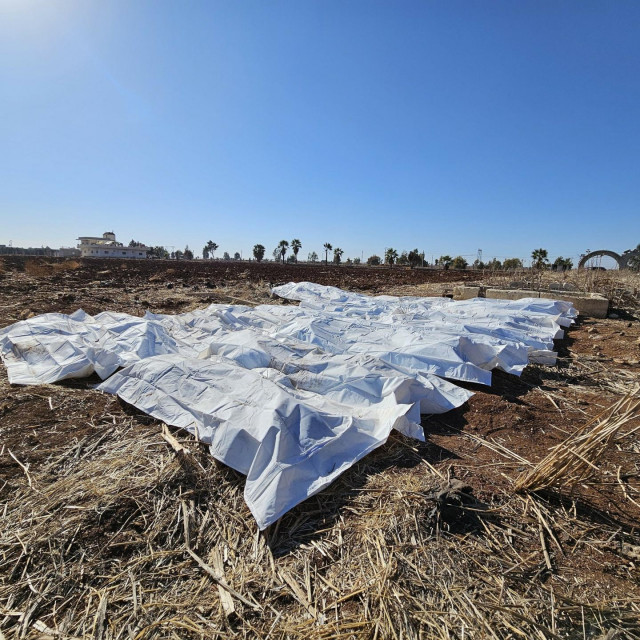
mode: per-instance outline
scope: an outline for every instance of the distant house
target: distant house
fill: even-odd
[[[82,255],[80,250],[75,248],[66,247],[62,247],[55,251],[55,257],[65,257],[63,258],[72,257],[79,257]]]
[[[136,243],[132,246],[126,246],[121,243],[116,241],[116,235],[112,232],[106,232],[100,237],[78,237],[80,244],[77,245],[83,257],[120,258],[146,258],[150,248],[142,243]]]

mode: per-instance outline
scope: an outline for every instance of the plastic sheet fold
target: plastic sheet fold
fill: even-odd
[[[117,395],[143,411],[171,425],[187,429],[209,445],[213,456],[247,476],[244,497],[260,528],[268,526],[301,501],[324,488],[359,459],[385,442],[393,428],[414,439],[425,440],[420,415],[442,413],[462,405],[472,394],[450,380],[489,384],[494,367],[518,375],[530,361],[554,364],[553,340],[561,337],[577,314],[569,302],[536,299],[512,301],[476,299],[457,303],[445,298],[371,297],[309,283],[292,283],[274,288],[275,295],[300,302],[300,306],[262,305],[257,307],[221,305],[173,316],[147,313],[143,318],[107,311],[91,317],[80,310],[72,315],[44,314],[0,330],[0,352],[13,384],[40,384],[96,374],[105,381],[97,388]]]

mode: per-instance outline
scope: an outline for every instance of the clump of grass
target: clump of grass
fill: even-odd
[[[37,260],[27,260],[24,265],[24,269],[27,274],[36,277],[40,277],[50,275],[53,271],[50,265],[46,264],[41,261]]]
[[[586,269],[562,271],[524,269],[516,269],[508,271],[498,271],[484,270],[482,278],[482,283],[487,286],[497,288],[509,288],[511,284],[515,282],[519,283],[519,288],[537,291],[548,291],[551,284],[555,283],[559,284],[568,283],[574,286],[578,291],[586,293],[596,293],[607,297],[614,307],[634,309],[640,308],[640,273],[629,270],[609,270],[603,271]]]
[[[630,431],[621,431],[631,422],[640,418],[640,402],[639,389],[618,401],[595,417],[553,449],[543,460],[530,470],[522,474],[517,480],[515,486],[516,491],[525,491],[534,492],[550,488],[565,489],[573,487],[598,473],[598,463],[606,454],[609,448],[621,437],[627,437],[640,429],[638,425]]]
[[[50,262],[40,259],[32,259],[26,261],[24,269],[27,274],[34,277],[45,277],[54,275],[61,272],[76,270],[81,266],[81,263],[75,260],[64,260],[57,262]]]

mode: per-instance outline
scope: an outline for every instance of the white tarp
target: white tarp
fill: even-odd
[[[423,441],[420,414],[443,413],[464,403],[472,394],[441,377],[488,384],[492,367],[519,374],[529,361],[554,362],[553,342],[577,314],[570,303],[537,299],[506,301],[478,299],[455,303],[445,298],[370,297],[308,283],[290,284],[273,289],[277,295],[300,301],[300,306],[261,305],[257,307],[221,305],[174,316],[148,314],[143,318],[108,311],[92,317],[79,310],[72,315],[47,314],[19,322],[0,331],[0,351],[12,384],[41,384],[97,373],[105,381],[97,388],[118,395],[141,410],[169,424],[189,430],[209,445],[213,456],[248,476],[244,496],[261,529],[267,526],[298,503],[322,489],[360,458],[385,442],[392,428]]]

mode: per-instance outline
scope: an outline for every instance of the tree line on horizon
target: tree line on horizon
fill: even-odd
[[[434,266],[444,269],[464,270],[470,268],[477,270],[513,270],[525,267],[521,258],[507,258],[501,261],[494,257],[487,262],[477,259],[471,264],[461,255],[453,257],[446,254],[435,259],[432,266],[426,261],[424,253],[416,249],[399,253],[395,248],[386,248],[382,257],[376,254],[369,256],[366,261],[368,266],[393,265],[416,267]],[[531,267],[539,270],[548,269],[565,271],[574,268],[572,258],[557,257],[553,263],[549,262],[547,249],[539,248],[531,252]],[[299,239],[295,238],[290,242],[282,239],[272,251],[273,262],[297,263],[302,244]],[[151,247],[148,253],[149,257],[165,259],[190,260],[195,259],[194,253],[187,244],[184,250],[169,251],[162,246]],[[335,247],[328,242],[323,245],[324,253],[324,264],[342,265],[344,252],[340,247]],[[210,239],[202,248],[202,260],[215,259],[215,252],[220,246]],[[254,245],[252,252],[253,259],[258,262],[265,260],[266,249],[264,245],[259,243]],[[222,260],[242,260],[241,252],[235,252],[233,257],[225,250]],[[307,262],[315,263],[320,261],[317,251],[311,251],[307,257]],[[361,265],[361,258],[346,258],[344,265]],[[640,261],[631,267],[640,270]],[[330,261],[329,252],[333,252]],[[291,253],[287,256],[290,249]]]
[[[462,256],[443,255],[434,260],[433,266],[449,269],[465,270],[469,267],[476,270],[513,270],[525,267],[521,258],[507,258],[502,262],[494,257],[487,263],[478,258],[471,264]],[[417,249],[399,254],[395,248],[386,248],[382,258],[376,254],[371,255],[365,262],[370,266],[387,265],[391,267],[396,264],[401,266],[420,267],[431,266],[425,259],[425,254]],[[548,269],[565,271],[574,268],[573,259],[560,256],[550,263],[547,249],[539,248],[531,252],[531,267],[540,270]],[[273,260],[277,262],[297,263],[302,243],[296,238],[291,241],[281,240],[272,252]],[[162,259],[192,260],[197,258],[188,245],[182,250],[169,251],[163,246],[148,247],[147,256],[151,258]],[[22,254],[37,255],[53,255],[56,251],[48,247],[34,249],[0,245],[0,255]],[[325,256],[324,263],[329,265],[329,251],[333,252],[331,263],[338,265],[342,264],[343,250],[328,242],[323,245]],[[640,243],[635,249],[625,250],[622,255],[632,253],[627,266],[633,271],[640,271]],[[215,253],[219,245],[209,239],[202,249],[202,260],[215,259]],[[252,251],[253,259],[259,262],[264,260],[266,249],[263,244],[255,244]],[[233,257],[225,250],[222,260],[243,260],[241,253],[236,251]],[[344,265],[361,265],[361,258],[346,258]],[[311,251],[307,257],[307,262],[314,263],[319,261],[318,253]],[[143,243],[132,239],[129,243],[128,247],[147,246]],[[588,249],[580,258],[590,253]],[[287,257],[289,249],[293,252]]]

